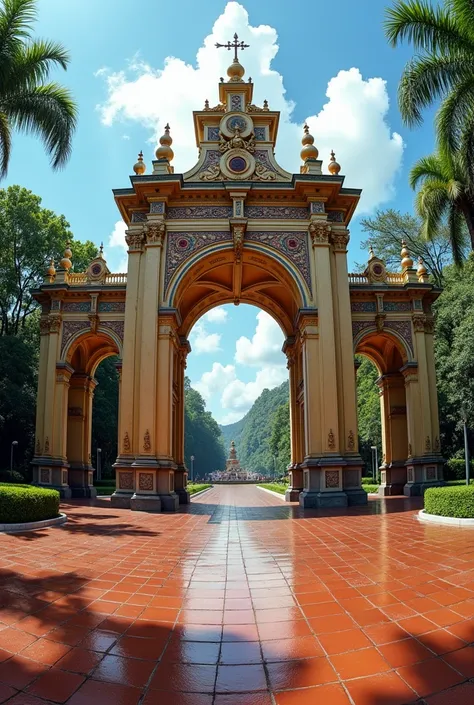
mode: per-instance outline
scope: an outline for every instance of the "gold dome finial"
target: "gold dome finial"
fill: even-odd
[[[422,257],[419,257],[418,260],[417,277],[421,280],[428,276],[428,272],[424,264]]]
[[[51,258],[50,263],[47,269],[47,275],[50,277],[54,277],[56,274],[56,270],[54,264],[54,260],[55,259]]]
[[[340,164],[336,161],[335,156],[335,154],[333,150],[331,150],[330,163],[329,161],[328,170],[331,175],[338,175],[341,169],[341,168]]]
[[[67,271],[71,269],[72,265],[71,259],[72,255],[72,252],[70,248],[70,244],[69,240],[66,244],[66,248],[64,251],[63,258],[61,259],[59,264],[60,268]]]
[[[375,254],[372,246],[370,246],[369,249],[369,261],[373,259],[375,256]]]
[[[104,245],[103,247],[103,242],[101,242],[99,250],[99,254],[98,256],[103,259],[103,251]]]
[[[404,270],[413,268],[413,261],[409,254],[409,250],[408,250],[406,241],[402,239],[402,246],[401,255],[402,259],[401,264],[403,272]]]
[[[318,150],[314,145],[314,138],[309,132],[309,127],[305,122],[304,129],[304,134],[302,140],[303,148],[300,153],[301,157],[304,163],[308,160],[316,160],[319,154]]]
[[[174,151],[170,148],[173,141],[170,135],[170,127],[168,122],[165,127],[165,131],[159,141],[161,146],[157,148],[155,153],[158,160],[165,160],[171,162],[174,156]]]
[[[136,175],[142,175],[144,174],[146,170],[146,166],[143,160],[143,153],[141,149],[138,155],[138,160],[135,164],[133,168],[134,171]]]

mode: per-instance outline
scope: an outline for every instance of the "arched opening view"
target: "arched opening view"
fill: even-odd
[[[189,335],[192,353],[187,356],[188,388],[185,407],[185,459],[190,479],[214,482],[248,482],[287,476],[290,459],[289,393],[287,359],[282,350],[285,338],[282,329],[271,315],[253,305],[241,304],[237,307],[230,304],[211,309],[196,322]],[[215,439],[207,440],[210,427],[214,429]],[[213,426],[210,415],[218,423]]]
[[[92,417],[92,463],[95,469],[95,483],[98,494],[111,494],[115,489],[115,472],[114,465],[117,455],[118,443],[119,384],[121,369],[121,359],[115,355],[103,360],[98,366],[95,373],[96,386],[94,391]]]

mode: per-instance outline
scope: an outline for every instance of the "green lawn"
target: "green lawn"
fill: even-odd
[[[363,484],[362,487],[367,493],[376,493],[378,490],[379,485],[377,484]]]
[[[202,484],[188,483],[187,488],[188,492],[192,495],[203,490],[211,487],[213,485],[209,484]]]
[[[258,486],[284,495],[289,485],[288,485],[284,483],[263,483],[258,485]]]

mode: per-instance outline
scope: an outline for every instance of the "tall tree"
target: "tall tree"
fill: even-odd
[[[92,457],[94,466],[97,455],[97,448],[101,448],[101,461],[104,474],[113,475],[112,466],[116,459],[117,455],[119,386],[119,379],[116,367],[117,358],[115,356],[107,358],[101,362],[96,371],[95,378],[98,384],[94,393],[92,423]]]
[[[12,130],[16,129],[37,135],[41,138],[50,157],[53,168],[63,167],[71,153],[71,144],[76,122],[77,109],[69,91],[56,82],[47,82],[51,70],[58,66],[66,70],[69,62],[69,55],[60,43],[32,38],[32,26],[36,18],[36,0],[3,0],[0,6],[0,178],[6,175],[10,158]]]
[[[361,242],[361,248],[367,251],[371,246],[379,257],[385,261],[388,269],[395,271],[399,269],[401,245],[402,240],[406,241],[412,258],[422,258],[436,285],[442,286],[443,280],[443,268],[452,261],[451,250],[446,225],[440,226],[439,232],[433,234],[432,238],[427,241],[423,235],[422,229],[423,223],[421,217],[415,217],[407,213],[403,214],[393,209],[379,210],[373,217],[363,218],[361,222],[362,230],[368,235],[367,239]]]
[[[189,379],[185,377],[185,459],[187,467],[191,469],[191,455],[194,455],[194,477],[202,477],[211,472],[225,469],[225,455],[220,428],[210,412],[206,410],[205,402],[200,393],[192,388]]]
[[[273,457],[275,464],[274,470],[276,475],[286,475],[291,456],[290,443],[290,423],[289,400],[276,408],[271,417],[271,431],[269,445],[270,451]]]
[[[445,232],[449,241],[454,260],[458,264],[462,263],[465,238],[465,226],[467,225],[472,250],[474,250],[474,195],[472,182],[461,151],[451,151],[440,148],[437,153],[420,159],[414,165],[410,173],[410,183],[413,188],[419,187],[416,199],[416,208],[423,221],[422,232],[426,240],[430,240],[439,236],[440,232]],[[447,231],[442,225],[447,222]]]
[[[471,133],[474,122],[474,3],[470,0],[446,0],[441,4],[424,0],[396,0],[386,12],[385,31],[390,43],[395,47],[405,39],[412,44],[416,54],[406,65],[399,86],[399,106],[404,121],[410,125],[421,123],[423,110],[439,99],[444,100],[437,116],[437,124],[441,146],[452,151],[457,147],[461,135],[468,125]]]
[[[73,239],[69,224],[63,215],[57,215],[52,211],[41,207],[41,198],[30,191],[19,186],[12,186],[0,190],[0,236],[2,245],[0,249],[0,335],[16,335],[25,324],[28,318],[37,309],[37,304],[32,295],[32,291],[40,285],[51,255],[57,260],[61,257],[67,242]],[[73,241],[71,246],[73,251],[73,264],[76,271],[82,271],[97,253],[97,247],[90,241],[83,242]]]
[[[358,355],[357,359],[360,364],[357,373],[357,396],[359,439],[359,445],[360,453],[364,460],[366,468],[366,473],[371,471],[372,455],[371,446],[377,446],[379,450],[379,458],[381,458],[381,419],[380,402],[376,380],[380,376],[375,366],[367,357]]]

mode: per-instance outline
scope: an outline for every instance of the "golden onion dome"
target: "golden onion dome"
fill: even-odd
[[[170,127],[168,123],[165,127],[165,131],[160,140],[160,145],[155,152],[157,159],[162,159],[171,162],[174,156],[174,151],[170,148],[173,141],[170,135]]]
[[[227,73],[230,82],[241,82],[243,77],[245,73],[245,69],[244,68],[237,59],[234,59],[232,63],[227,69]]]
[[[316,160],[319,154],[318,150],[314,145],[314,138],[309,132],[309,128],[306,123],[304,126],[304,134],[302,140],[303,148],[300,153],[301,158],[304,162],[310,159]]]
[[[56,275],[56,270],[54,264],[54,260],[55,259],[51,258],[50,263],[47,269],[47,272],[48,276],[53,277]]]
[[[402,248],[401,252],[402,262],[401,260],[402,269],[411,269],[413,266],[413,261],[409,254],[408,248],[405,240],[402,240]]]
[[[71,256],[72,258],[72,252],[70,248],[70,243],[68,242],[67,241],[66,248],[64,251],[63,258],[61,259],[59,264],[61,269],[68,270],[72,267]]]
[[[142,175],[144,174],[146,170],[146,166],[143,160],[143,153],[141,150],[138,155],[138,160],[133,167],[133,169],[136,175]]]
[[[328,171],[329,171],[331,175],[338,175],[341,169],[341,168],[340,164],[336,161],[334,151],[332,150],[331,152],[330,161],[328,165]]]
[[[428,273],[423,261],[423,260],[420,256],[418,260],[418,264],[417,273],[418,277],[423,277],[427,275]]]

